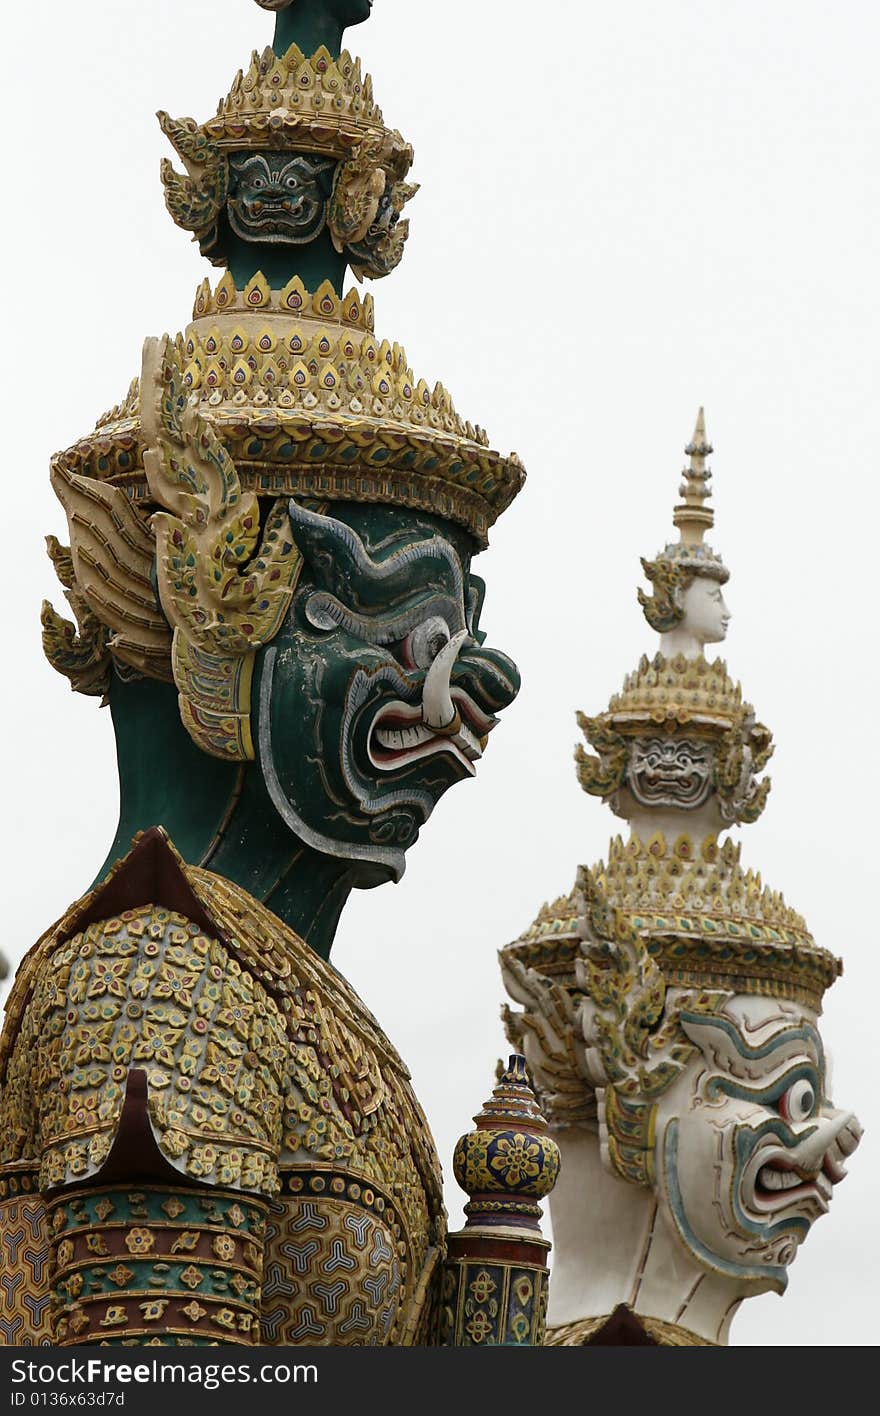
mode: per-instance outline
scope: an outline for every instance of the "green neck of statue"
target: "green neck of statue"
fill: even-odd
[[[329,957],[341,913],[353,885],[351,865],[306,847],[281,826],[256,764],[223,763],[202,753],[189,738],[180,720],[175,687],[145,679],[127,683],[114,676],[110,697],[119,764],[120,818],[115,838],[96,884],[116,861],[127,854],[136,833],[161,825],[186,863],[210,870],[236,883],[269,908],[325,959]]]
[[[299,276],[308,292],[312,293],[318,290],[324,281],[329,279],[337,295],[342,299],[346,271],[348,267],[346,257],[335,250],[329,235],[326,231],[309,244],[301,246],[275,245],[258,245],[244,241],[233,233],[227,235],[225,248],[228,253],[228,267],[238,290],[244,290],[254,276],[261,272],[273,290],[282,290],[294,276]]]
[[[340,55],[345,25],[336,17],[328,13],[324,0],[295,0],[294,4],[277,14],[275,35],[273,44],[274,52],[280,56],[285,54],[292,44],[296,44],[305,55],[313,55],[323,44],[335,60]]]

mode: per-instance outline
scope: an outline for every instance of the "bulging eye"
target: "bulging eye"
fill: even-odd
[[[806,1079],[801,1079],[790,1086],[781,1096],[778,1103],[778,1108],[780,1113],[787,1122],[794,1123],[804,1122],[809,1119],[815,1111],[817,1098],[815,1089],[812,1083]]]
[[[405,644],[405,653],[415,668],[428,669],[451,638],[451,633],[446,621],[439,617],[433,617],[426,620],[412,631]]]

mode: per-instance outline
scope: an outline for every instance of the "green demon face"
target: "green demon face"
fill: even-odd
[[[466,536],[434,517],[384,508],[336,507],[334,516],[324,516],[290,502],[291,531],[305,559],[305,569],[283,630],[261,654],[255,708],[260,766],[275,807],[292,832],[316,850],[361,864],[358,884],[371,885],[402,877],[405,853],[444,792],[456,782],[473,775],[498,714],[518,693],[519,677],[514,664],[502,653],[487,648],[479,624],[484,587],[469,571],[470,549]]]
[[[227,210],[229,224],[236,235],[246,242],[295,245],[307,243],[315,239],[324,227],[334,165],[331,161],[305,155],[291,156],[283,153],[259,152],[231,157],[229,164],[230,182]]]

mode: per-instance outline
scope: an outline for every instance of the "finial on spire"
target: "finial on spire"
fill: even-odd
[[[440,1325],[440,1346],[542,1345],[544,1340],[547,1285],[546,1257],[551,1244],[541,1236],[539,1222],[542,1212],[538,1202],[552,1191],[560,1169],[560,1151],[538,1106],[524,1058],[516,1053],[502,1070],[493,1093],[475,1118],[475,1129],[459,1140],[452,1164],[457,1181],[468,1196],[466,1228],[448,1236]]]
[[[684,597],[694,580],[701,577],[725,584],[729,578],[729,572],[720,558],[704,540],[705,533],[714,526],[714,509],[709,505],[711,472],[705,462],[714,450],[706,435],[704,408],[700,406],[692,439],[685,448],[690,463],[683,469],[679,493],[682,499],[674,509],[673,522],[679,532],[679,540],[667,544],[653,561],[642,560],[643,571],[653,587],[650,595],[639,589],[639,601],[651,627],[662,635],[669,635],[681,625],[685,617]],[[718,642],[726,634],[726,618],[720,634],[702,642]]]
[[[684,450],[690,459],[689,464],[683,471],[679,494],[684,500],[675,508],[673,519],[683,545],[701,545],[706,531],[714,526],[714,510],[706,504],[711,496],[709,485],[713,473],[706,465],[706,460],[714,450],[706,437],[704,408],[699,407],[693,437]]]
[[[465,1210],[470,1228],[482,1223],[497,1224],[515,1221],[529,1229],[537,1229],[541,1211],[536,1201],[551,1192],[559,1170],[559,1152],[537,1103],[523,1056],[512,1055],[492,1094],[475,1117],[476,1129],[458,1140],[452,1168],[460,1186],[471,1198]]]

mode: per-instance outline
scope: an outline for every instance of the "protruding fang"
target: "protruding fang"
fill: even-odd
[[[452,637],[439,653],[432,664],[425,681],[423,692],[422,717],[424,725],[435,734],[453,734],[460,726],[460,718],[451,696],[451,675],[462,645],[469,636],[467,630],[463,630]]]

